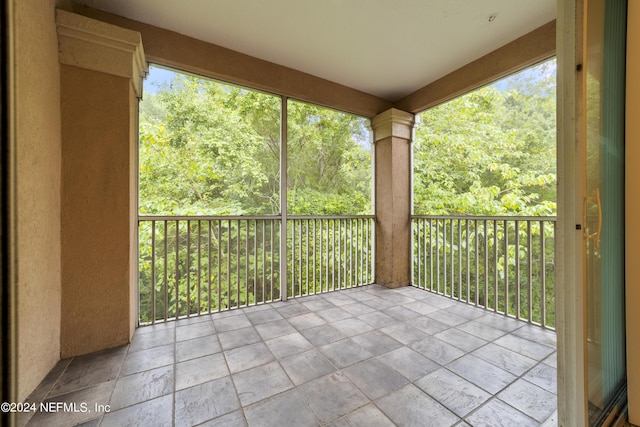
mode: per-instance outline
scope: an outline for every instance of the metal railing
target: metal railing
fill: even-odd
[[[412,279],[413,285],[445,296],[552,329],[555,325],[555,217],[434,216],[414,215],[412,219],[413,245]]]
[[[249,217],[177,217],[148,216],[139,218],[139,259],[140,323],[148,323],[267,302],[280,299],[280,218],[271,216]]]
[[[140,324],[146,324],[203,314],[351,287],[373,282],[373,250],[374,216],[288,216],[286,234],[282,236],[282,216],[139,216],[139,290]]]
[[[347,288],[372,283],[374,275],[373,241],[375,217],[367,214],[357,216],[290,216],[288,220],[288,233],[290,245],[288,271],[289,282],[288,297],[296,297]]]

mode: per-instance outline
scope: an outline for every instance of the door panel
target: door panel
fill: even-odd
[[[587,0],[585,4],[586,26],[585,45],[586,87],[585,108],[586,158],[584,184],[585,237],[584,242],[585,276],[587,296],[587,352],[589,425],[601,425],[607,421],[607,417],[626,397],[625,323],[624,300],[624,127],[625,81],[626,0]]]

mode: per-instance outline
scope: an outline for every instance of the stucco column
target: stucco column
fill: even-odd
[[[413,114],[392,108],[376,116],[372,122],[375,146],[375,163],[376,251],[375,270],[377,283],[390,288],[405,286],[410,284],[411,242],[411,226],[410,222],[411,206],[411,143],[415,118]]]
[[[57,15],[61,92],[62,178],[61,191],[61,356],[66,357],[95,351],[127,343],[131,338],[137,322],[137,254],[136,241],[137,219],[137,132],[138,98],[141,94],[141,79],[147,68],[139,33],[74,14],[58,10]]]

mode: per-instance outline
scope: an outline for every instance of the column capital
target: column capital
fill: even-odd
[[[391,108],[375,116],[372,121],[372,126],[374,133],[374,142],[390,137],[401,138],[411,142],[412,136],[412,132],[415,121],[415,114],[393,108]]]
[[[145,57],[140,33],[62,10],[58,9],[56,15],[59,51],[59,63],[106,73],[130,79],[137,97],[142,96],[142,79],[148,70],[148,66]]]

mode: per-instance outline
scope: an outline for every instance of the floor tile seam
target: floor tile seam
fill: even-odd
[[[478,337],[486,341],[491,342],[492,342],[505,336],[510,334],[510,332],[504,331],[500,329],[494,328],[493,327],[477,321],[477,319],[471,319],[467,321],[453,327],[460,330],[463,332],[470,334],[474,336],[477,336],[460,328],[462,326],[467,325],[471,323],[475,323],[492,329],[501,333],[503,333],[501,335],[493,339],[488,339],[482,338],[478,336]]]
[[[496,396],[510,385],[513,383],[511,382],[506,386],[502,388],[498,391],[494,393],[473,382],[466,378],[462,376],[458,373],[449,368],[447,365],[441,367],[446,370],[450,373],[473,385],[474,386],[490,395],[490,398],[486,401],[490,400]]]
[[[552,348],[542,344],[531,341],[530,342],[534,344],[538,344],[543,346],[550,350],[552,350],[551,352],[545,355],[540,359],[535,358],[530,355],[524,354],[511,348],[507,347],[506,346],[496,342],[494,342],[498,340],[491,341],[496,345],[508,350],[536,361],[538,363],[543,363],[541,362],[555,352],[557,352],[557,348]]]
[[[318,425],[322,427],[330,426],[340,420],[345,419],[356,412],[362,409],[370,404],[374,404],[373,400],[369,399],[365,394],[363,394],[368,401],[364,404],[355,408],[346,414],[334,419],[327,422],[323,424],[318,419]],[[385,413],[381,411],[385,416],[385,417],[391,421],[389,417]],[[315,415],[316,414],[311,411]],[[304,402],[304,397],[303,400]]]
[[[115,410],[111,410],[102,414],[102,418],[108,414],[111,414],[131,408],[135,406],[147,403],[153,400],[168,396],[170,395],[174,397],[172,400],[172,406],[174,405],[175,397],[175,391],[171,390],[163,394],[146,399],[145,400],[129,404],[119,407]],[[172,420],[175,416],[172,410]],[[109,399],[109,406],[111,403]]]
[[[248,425],[248,423],[244,409],[245,407],[243,406],[239,396],[235,382],[232,375],[229,375],[229,378],[233,387],[234,394],[238,405],[238,408],[236,409],[220,415],[211,419],[203,421],[201,424],[205,424],[204,423],[227,415],[239,409],[241,413],[246,425]],[[174,397],[174,401],[175,403],[175,399]],[[174,418],[175,420],[175,415]]]
[[[450,363],[445,365],[440,365],[446,369],[453,374],[461,378],[477,387],[486,392],[492,396],[492,398],[496,396],[518,380],[518,378],[514,379],[513,381],[509,381],[506,385],[502,387],[495,392],[488,390],[482,386],[464,377],[458,373],[449,368]],[[511,375],[515,375],[509,372],[504,370],[505,369],[497,368]]]
[[[536,384],[533,383],[525,378],[524,377],[537,366],[543,363],[542,361],[538,361],[534,359],[529,358],[536,362],[528,369],[519,375],[518,375],[491,362],[475,355],[471,352],[465,354],[456,360],[457,360],[467,355],[470,355],[479,359],[503,371],[515,376],[516,378],[507,385],[495,393],[492,393],[487,390],[482,389],[495,396],[497,395],[513,384],[517,381],[521,379],[525,381],[530,384],[550,393],[556,394],[556,403],[557,401],[557,393],[550,392]],[[451,372],[459,376],[458,374],[448,369],[448,365],[454,362],[455,360],[450,362],[443,366],[444,367]],[[509,349],[507,349],[521,356],[528,357]],[[489,344],[488,342],[485,346]],[[478,387],[478,385],[474,384]],[[556,368],[550,367],[556,369]]]
[[[42,402],[43,401],[49,400],[51,391],[53,390],[60,380],[65,372],[66,372],[72,361],[74,360],[75,356],[70,358],[65,366],[52,384],[42,398]],[[27,413],[18,414],[27,418],[24,426],[27,426],[35,414],[36,413],[30,411]],[[25,400],[26,402],[30,402],[29,396]],[[37,388],[31,393],[32,394],[35,392]],[[57,396],[51,396],[52,398]],[[36,402],[31,402],[32,403]]]
[[[525,320],[521,320],[526,323],[523,327],[516,329],[519,330],[524,329],[524,326],[530,326],[535,329],[533,330],[537,330],[537,332],[533,332],[533,334],[542,334],[543,338],[546,335],[552,335],[555,337],[557,342],[557,333],[555,329],[551,329],[541,325],[541,324],[532,323]],[[530,339],[528,337],[522,336],[522,338]],[[544,338],[548,338],[550,337],[546,337]]]
[[[150,323],[144,324],[140,324],[138,319],[138,324],[135,331],[140,335],[144,335],[150,333],[157,332],[159,331],[154,331],[149,328],[156,326],[163,325],[170,325],[165,328],[168,330],[176,327],[177,320],[173,319],[168,319],[164,320],[158,320]],[[150,329],[147,331],[145,330]],[[166,329],[161,329],[164,330]]]
[[[99,382],[97,383],[89,384],[81,387],[77,389],[72,390],[59,394],[51,395],[42,400],[44,401],[60,398],[69,394],[84,391],[93,387],[96,387],[103,384],[114,383],[114,385],[118,378],[112,378],[114,379]]]
[[[506,405],[513,410],[523,415],[527,418],[534,421],[534,422],[538,422],[536,419],[529,415],[514,407],[508,403],[497,397],[497,393],[493,395],[483,403],[460,419],[470,424],[469,417],[478,412],[485,406],[489,405],[492,401],[497,400]]]
[[[240,399],[232,373],[230,376],[234,389],[236,397],[238,401],[246,423],[248,424],[246,417],[246,410],[253,406],[255,406],[290,392],[295,392],[299,394],[306,407],[316,420],[318,425],[322,425],[314,412],[310,407],[303,394],[298,389],[303,385],[318,379],[318,377],[307,381],[298,385],[294,383],[287,372],[282,366],[279,359],[258,366],[263,366],[269,363],[277,362],[280,368],[285,374],[292,385],[292,387],[261,399],[244,406]],[[330,375],[336,372],[332,372]],[[223,414],[222,416],[227,414]]]
[[[193,339],[211,335],[215,335],[219,334],[215,326],[211,317],[212,316],[206,316],[210,318],[209,319],[208,321],[206,320],[202,322],[193,323],[175,327],[176,333],[176,334],[175,338],[176,342],[180,342],[187,341]],[[191,337],[186,339],[178,340],[177,333],[178,329],[181,328],[192,328],[196,326],[196,325],[200,325],[207,324],[209,321],[214,332],[194,337]]]
[[[458,419],[454,422],[457,423],[464,419],[456,414],[443,404],[421,388],[416,385],[414,381],[410,381],[409,383],[382,396],[370,402],[384,414],[394,425],[398,425],[388,413],[381,407],[376,403],[391,395],[401,389],[410,385],[412,385],[417,388],[420,392],[424,394],[433,400],[439,405],[447,411],[455,416]]]
[[[114,381],[113,387],[109,394],[108,405],[111,406],[111,401],[117,385],[120,379],[145,372],[155,369],[164,368],[168,366],[173,366],[173,387],[171,391],[142,401],[123,406],[111,412],[116,412],[133,406],[147,402],[154,399],[169,395],[170,394],[175,395],[175,382],[176,378],[175,373],[175,342],[174,345],[174,363],[161,366],[126,375],[121,375],[122,371],[126,358],[129,353],[130,343],[124,356],[118,373],[116,377],[112,380],[105,381],[101,383],[95,384],[88,387],[81,389],[83,390],[90,387],[101,384],[105,384]],[[101,416],[103,419],[106,413],[104,413]],[[173,412],[172,415],[173,418]]]
[[[191,314],[183,318],[174,320],[175,328],[185,327],[190,326],[206,323],[208,321],[212,321],[212,311],[203,311],[205,312],[200,312],[193,314]],[[186,323],[182,325],[177,323],[181,321],[187,321],[191,319],[200,319],[205,317],[205,320],[194,322],[196,321],[190,323]]]
[[[523,411],[515,407],[504,400],[502,399],[497,395],[497,394],[493,397],[503,403],[508,405],[512,408],[528,417],[541,425],[543,424],[546,419],[541,421],[538,421],[534,416]],[[552,415],[555,410],[557,410],[557,398],[556,401],[556,406],[553,412],[552,410],[551,412],[547,418]]]
[[[222,351],[223,356],[227,365],[227,369],[230,376],[244,372],[262,366],[272,363],[275,361],[280,361],[280,359],[276,356],[268,345],[263,341],[259,341],[259,342],[246,345],[247,346],[237,347],[233,349]],[[255,366],[235,372],[231,371],[228,359],[226,354],[223,354],[228,351],[232,351],[248,346],[257,344],[259,343],[263,343],[269,352],[273,357],[273,359]],[[288,355],[284,357],[289,357]],[[294,354],[300,354],[296,353]]]
[[[510,385],[515,383],[516,381],[521,380],[525,381],[529,384],[538,388],[544,391],[551,393],[556,396],[556,408],[557,406],[557,385],[556,388],[556,392],[553,392],[546,389],[532,382],[525,378],[524,377],[536,367],[540,364],[544,363],[542,362],[538,362],[518,377],[517,379],[510,383]]]
[[[438,340],[445,344],[449,345],[463,352],[463,354],[443,364],[433,359],[427,355],[410,346],[415,343],[424,340],[422,339],[416,340],[409,343],[405,345],[407,347],[415,351],[431,361],[443,367],[452,363],[468,355],[471,355],[472,353],[458,348],[438,338],[433,335],[428,335],[428,336]],[[478,356],[473,356],[476,357]]]
[[[522,377],[527,374],[525,372],[512,381],[511,381],[506,385],[494,393],[484,388],[479,385],[472,382],[461,376],[455,372],[452,371],[446,366],[443,367],[448,370],[454,374],[464,379],[479,388],[490,394],[492,397],[485,402],[486,403],[493,398],[499,399],[501,401],[507,404],[509,403],[503,401],[503,400],[498,398],[498,395],[504,391],[512,385],[517,381],[521,379],[534,386],[544,391],[548,391],[541,387],[528,381]],[[556,397],[556,409],[557,407],[557,393],[553,393]],[[529,418],[534,419],[533,417],[525,413]],[[511,374],[515,375],[508,371],[502,370]],[[523,411],[517,410],[520,412],[524,413]],[[530,371],[533,367],[529,369]],[[512,405],[508,405],[512,407]]]
[[[477,407],[468,412],[463,416],[456,414],[453,410],[449,408],[438,398],[427,391],[416,383],[432,373],[437,371],[437,369],[427,374],[422,376],[411,382],[414,386],[434,400],[436,402],[447,409],[448,411],[452,413],[461,420],[462,420],[467,416],[478,408],[483,405],[490,400],[496,396],[490,392],[466,379],[454,372],[450,370],[445,366],[439,365],[442,367],[439,369],[445,369],[445,370],[482,391],[488,394],[490,398],[488,398]]]
[[[173,384],[171,392],[172,397],[171,402],[172,407],[171,411],[171,425],[175,427],[176,407],[176,398],[177,376],[177,348],[178,344],[177,339],[177,328],[174,328],[173,351]]]
[[[124,355],[121,362],[117,373],[114,379],[113,378],[114,383],[112,388],[109,394],[108,401],[107,400],[108,405],[111,405],[111,401],[117,385],[119,381],[122,376],[121,374],[131,347],[131,343],[133,342],[133,337],[130,343],[128,344]],[[101,416],[104,417],[104,412]],[[100,423],[102,425],[102,419]],[[175,355],[175,348],[174,353]]]
[[[245,410],[244,412],[245,407],[242,403],[234,377],[235,374],[232,374],[229,365],[227,358],[222,350],[222,355],[224,359],[227,366],[227,369],[229,373],[229,379],[232,385],[234,394],[239,408],[241,411],[246,424],[249,425],[247,420]],[[222,414],[219,416],[226,415],[227,414]],[[258,366],[264,366],[264,364]],[[267,363],[272,363],[271,361]],[[281,370],[283,368],[280,366]],[[258,402],[254,402],[253,404]],[[245,372],[246,371],[240,371]],[[277,362],[277,357],[276,360]],[[285,373],[286,375],[286,370]],[[246,405],[249,406],[251,405]]]
[[[474,351],[485,346],[490,343],[490,342],[484,339],[468,333],[464,331],[460,331],[480,340],[484,342],[483,343],[478,347],[471,349],[473,350],[469,350],[459,347],[459,346],[448,341],[446,341],[437,336],[438,335],[448,331],[452,329],[454,329],[459,330],[455,327],[451,327],[436,333],[432,335],[431,336],[459,349],[464,352],[468,354],[470,354]]]
[[[370,397],[367,393],[355,384],[348,375],[340,370],[341,374],[364,396],[371,402],[375,400],[380,399],[391,394],[401,388],[413,382],[408,379],[394,369],[390,367],[393,371],[408,381],[407,383],[402,385],[402,386],[374,399]],[[369,360],[374,358],[370,358],[344,368],[345,369],[352,367]],[[381,360],[380,363],[384,363]],[[384,365],[387,366],[389,365]]]
[[[546,362],[546,360],[550,355],[548,357],[539,362],[546,365],[552,368],[557,369],[557,361],[555,366],[550,363]]]
[[[282,391],[273,395],[252,403],[246,406],[242,406],[242,403],[240,403],[244,413],[246,408],[276,397],[277,396],[282,395],[289,392],[297,392],[304,403],[309,412],[313,415],[316,420],[318,425],[322,425],[319,419],[315,413],[311,408],[309,404],[305,398],[303,393],[299,391],[299,387],[303,385],[311,382],[319,378],[312,379],[298,385],[294,382],[282,365],[282,364],[279,358],[275,358],[278,365],[292,385],[293,387]],[[334,374],[335,372],[319,377],[322,378],[326,376]]]
[[[330,420],[326,423],[323,424],[311,408],[308,401],[305,397],[304,393],[301,393],[301,397],[311,412],[316,418],[318,422],[318,425],[323,426],[329,425],[340,419],[349,415],[373,402],[374,401],[355,384],[351,380],[342,370],[343,369],[338,369],[337,371],[330,373],[309,381],[304,384],[306,384],[319,379],[334,375],[338,373],[345,378],[347,382],[357,390],[366,399],[365,403],[353,409],[348,413],[340,417]],[[294,389],[298,390],[297,389],[299,386],[294,385]]]
[[[349,368],[373,359],[377,359],[380,355],[372,355],[372,356],[347,366],[341,368],[339,367],[319,349],[314,346],[314,349],[320,352],[324,358],[334,369],[334,371],[316,378],[309,379],[297,385],[289,376],[289,375],[282,365],[279,358],[276,359],[280,366],[296,389],[321,378],[327,377],[332,375],[339,374],[348,380],[348,382],[368,399],[372,401],[363,390],[360,389],[349,377],[344,371]],[[407,378],[391,367],[390,368],[404,378]],[[295,353],[295,355],[305,353],[304,352]],[[352,339],[348,337],[344,339]]]
[[[54,396],[50,396],[50,394],[54,389],[57,384],[58,384],[62,377],[67,371],[72,362],[76,357],[77,356],[72,356],[64,368],[60,373],[44,395],[43,397],[43,401],[45,401],[50,397],[56,397]],[[55,369],[55,364],[54,367]],[[28,402],[28,397],[27,400]]]
[[[465,354],[466,355],[470,355],[475,357],[489,364],[502,370],[518,377],[518,378],[524,375],[532,369],[539,364],[543,362],[517,352],[513,350],[499,345],[492,342],[488,342],[488,343],[472,351]],[[490,344],[494,344],[519,356],[521,356],[531,360],[531,361],[535,362],[531,367],[527,369],[521,374],[517,374],[498,365],[491,360],[487,360],[482,357],[476,355],[474,352],[488,346]]]

